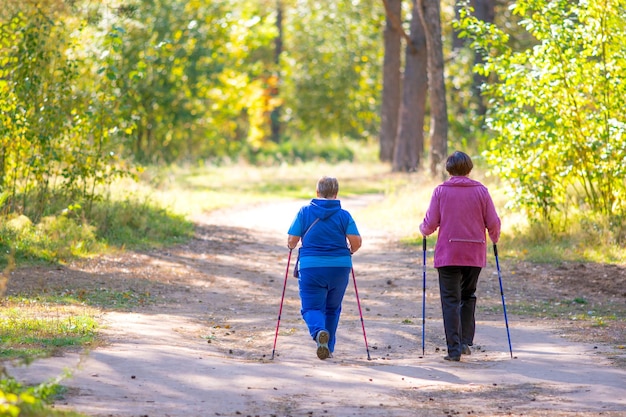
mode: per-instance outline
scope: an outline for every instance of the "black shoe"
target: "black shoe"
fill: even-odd
[[[462,346],[462,352],[460,352],[464,355],[471,355],[471,351],[468,345],[464,344]]]
[[[454,356],[446,355],[444,358],[444,360],[451,361],[460,361],[461,357],[459,356]]]
[[[317,348],[317,357],[322,360],[327,359],[331,354],[328,347],[328,343],[330,336],[327,330],[320,330],[316,336]]]

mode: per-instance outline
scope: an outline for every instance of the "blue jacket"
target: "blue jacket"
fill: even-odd
[[[327,266],[352,267],[351,255],[346,239],[346,235],[360,235],[355,223],[349,212],[341,208],[340,200],[318,199],[312,199],[310,204],[301,208],[288,231],[289,235],[302,237],[302,245],[299,251],[300,268]]]

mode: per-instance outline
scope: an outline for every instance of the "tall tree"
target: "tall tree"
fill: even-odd
[[[386,21],[384,33],[384,48],[383,79],[381,113],[381,123],[379,137],[379,161],[389,162],[393,161],[395,139],[398,132],[399,113],[401,94],[401,38],[404,33],[401,24],[401,18],[402,0],[383,0],[385,7]]]
[[[425,29],[428,57],[428,78],[430,105],[430,171],[433,176],[439,174],[443,175],[445,171],[442,163],[445,159],[447,152],[448,125],[446,95],[445,91],[444,68],[443,49],[442,40],[440,0],[424,1],[418,0],[418,7],[420,18]]]
[[[398,134],[396,140],[392,170],[396,172],[412,172],[417,170],[424,150],[424,122],[426,98],[428,86],[427,62],[428,58],[425,29],[419,16],[418,0],[413,0],[412,15],[410,26],[410,42],[406,45],[405,60],[405,67],[403,83]]]
[[[280,59],[283,48],[283,4],[282,0],[276,0],[276,30],[274,63],[276,68],[273,72],[274,74],[272,78],[274,85],[270,85],[272,98],[276,99],[280,94],[279,88],[280,78],[279,72],[280,64]],[[272,141],[277,143],[280,141],[281,129],[280,119],[281,109],[280,105],[276,105],[271,112],[270,118],[271,128],[271,137]]]

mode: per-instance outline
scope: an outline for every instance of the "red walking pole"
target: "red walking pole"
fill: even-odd
[[[363,316],[361,307],[355,277],[354,270],[352,267],[352,275],[355,291],[358,307],[364,338],[367,354],[367,360],[371,360],[369,348],[366,335],[364,324]]]
[[[292,249],[290,249],[289,252],[283,288],[278,317],[273,348],[271,359],[272,360],[274,359],[275,351],[279,329],[279,326],[282,312],[283,304],[288,277],[290,261],[292,252]]]

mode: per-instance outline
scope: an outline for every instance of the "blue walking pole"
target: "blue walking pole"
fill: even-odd
[[[426,236],[423,236],[423,285],[422,308],[422,357],[425,353],[425,313],[426,291],[426,247],[427,243]]]
[[[508,321],[504,294],[503,289],[501,272],[499,262],[498,255],[497,246],[494,242],[493,247],[497,269],[498,276],[499,280],[500,291],[502,300],[504,316],[505,320],[506,327],[510,354],[511,358],[513,358],[512,348]]]

